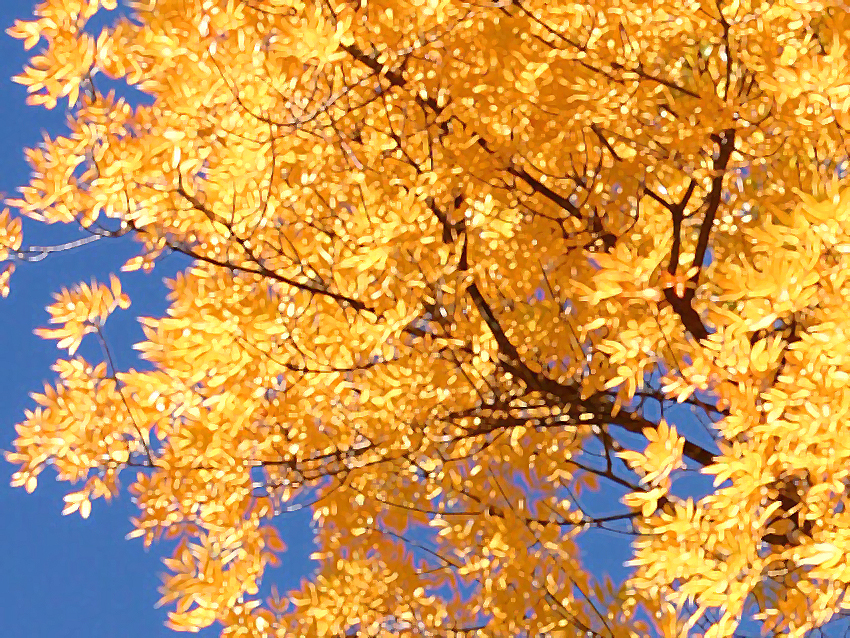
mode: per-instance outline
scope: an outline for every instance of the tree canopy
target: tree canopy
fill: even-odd
[[[89,21],[117,0],[46,0],[9,31],[35,52],[19,77],[34,105],[69,108],[68,130],[26,151],[33,175],[0,219],[3,293],[16,264],[44,255],[22,241],[20,214],[47,224],[68,224],[104,241],[132,235],[142,248],[123,270],[154,270],[163,254],[180,253],[192,264],[171,281],[167,315],[142,318],[141,364],[130,370],[113,366],[105,320],[130,304],[118,277],[58,292],[42,335],[69,353],[17,428],[14,483],[31,491],[47,466],[74,484],[64,511],[89,516],[92,500],[117,494],[123,476],[139,510],[134,533],[150,544],[163,534],[180,539],[162,588],[173,628],[189,630],[220,622],[223,636],[733,636],[742,621],[776,635],[802,636],[850,606],[850,428],[850,173],[847,166],[850,119],[850,10],[844,0],[468,0],[135,0],[95,30]],[[277,530],[297,506],[314,511],[317,568],[297,591],[261,596],[263,570],[285,552]],[[605,578],[587,568],[588,534],[608,534],[632,545],[625,578]],[[103,342],[104,359],[90,362],[74,354],[84,338]],[[147,94],[149,102],[127,101],[127,85]]]

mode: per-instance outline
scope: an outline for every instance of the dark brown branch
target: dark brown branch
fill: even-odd
[[[280,274],[266,267],[254,254],[247,245],[245,241],[236,234],[228,223],[194,196],[188,193],[179,181],[177,192],[190,203],[192,207],[205,215],[211,223],[216,222],[227,228],[231,237],[238,242],[256,268],[242,266],[210,256],[197,253],[189,248],[166,240],[165,245],[172,250],[201,261],[217,266],[272,279],[303,291],[328,297],[342,304],[346,304],[357,311],[366,311],[375,314],[372,307],[359,300],[311,283],[300,282]],[[144,229],[131,225],[136,232],[144,233]]]
[[[718,155],[713,164],[714,172],[711,185],[711,189],[707,202],[707,209],[699,235],[693,265],[699,269],[691,279],[694,285],[688,293],[692,299],[695,294],[696,284],[698,284],[714,222],[722,197],[723,182],[728,164],[735,146],[735,129],[728,129],[712,137],[719,145]]]
[[[667,205],[672,215],[673,229],[673,244],[671,248],[670,260],[668,266],[668,271],[671,275],[675,275],[678,269],[681,247],[681,228],[684,217],[684,213],[688,202],[694,191],[697,182],[692,178],[686,192],[679,204],[673,206]]]
[[[598,125],[594,123],[590,127],[599,140],[605,147],[616,161],[622,161],[622,159],[605,136],[601,129]]]
[[[534,192],[557,204],[566,211],[573,217],[580,217],[580,213],[578,207],[567,198],[557,193],[532,176],[523,168],[510,167],[507,169],[510,174],[520,179],[533,189]]]
[[[510,174],[526,183],[536,193],[557,204],[571,215],[580,218],[579,208],[567,198],[557,193],[532,176],[523,168],[510,167],[506,169]],[[354,59],[380,74],[388,80],[392,86],[401,87],[406,86],[406,81],[401,73],[384,67],[374,55],[368,54],[358,47],[353,45],[342,45],[342,49],[351,55]],[[440,115],[443,109],[438,104],[436,99],[432,97],[423,97],[417,94],[414,99],[423,109],[430,111],[436,115]],[[479,136],[476,143],[487,152],[493,154],[492,150],[484,139]],[[448,123],[444,122],[442,126],[446,129]]]
[[[660,84],[694,98],[700,99],[700,95],[668,79],[652,75],[644,71],[642,64],[638,62],[638,66],[630,68],[616,62],[610,62],[611,68],[629,73],[633,73],[644,79]],[[587,46],[570,39],[538,18],[524,7],[518,0],[514,0],[514,4],[533,21],[567,44],[582,52],[587,52]],[[611,74],[590,64],[585,60],[579,60],[580,64],[589,70],[600,74],[613,82],[623,84],[623,80],[616,78]]]
[[[95,324],[95,331],[108,366],[108,370],[109,378],[113,381],[129,417],[137,434],[150,467],[157,467],[153,455],[142,431],[133,414],[124,392],[124,385],[117,376],[117,371],[111,351],[100,324]]]
[[[686,330],[697,340],[706,339],[709,333],[699,314],[693,307],[693,302],[699,282],[715,219],[722,199],[723,182],[728,164],[735,146],[735,130],[729,129],[711,137],[720,146],[713,164],[714,173],[709,194],[705,203],[706,211],[700,230],[694,256],[693,265],[696,269],[681,297],[677,293],[674,287],[666,288],[664,294],[666,300],[680,318]],[[681,223],[684,210],[673,210],[674,240],[668,272],[675,274],[679,260]]]
[[[338,302],[346,304],[358,311],[366,311],[375,314],[374,308],[356,299],[313,285],[293,280],[259,265],[257,269],[246,267],[195,252],[189,248],[167,241],[166,246],[170,249],[200,261],[224,268],[268,278],[288,285],[299,290],[328,297]]]
[[[591,413],[597,422],[615,425],[635,434],[642,435],[645,428],[656,428],[657,424],[645,419],[636,412],[622,409],[615,416],[614,403],[606,394],[601,392],[583,400],[577,387],[563,384],[541,373],[537,373],[530,369],[504,331],[492,308],[484,297],[476,283],[472,282],[466,289],[498,345],[502,368],[526,384],[527,389],[545,393],[556,399],[558,406],[575,420],[580,420],[581,414]],[[713,463],[714,454],[690,441],[686,441],[683,454],[702,466]],[[464,242],[460,265],[466,268],[466,232],[463,226]],[[444,226],[448,224],[448,217],[440,210],[438,218]]]

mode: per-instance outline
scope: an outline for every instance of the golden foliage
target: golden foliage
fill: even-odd
[[[32,491],[46,466],[83,487],[67,495],[64,513],[90,514],[92,500],[117,494],[119,474],[134,470],[135,535],[150,543],[164,533],[180,539],[162,586],[172,628],[192,631],[219,621],[224,636],[707,636],[731,636],[743,620],[799,637],[847,607],[843,594],[850,584],[850,389],[850,193],[847,136],[850,125],[850,13],[844,1],[564,0],[135,0],[98,34],[87,26],[96,13],[116,8],[115,0],[46,0],[8,31],[35,52],[19,77],[34,105],[70,107],[69,130],[26,151],[33,177],[8,204],[37,222],[73,224],[99,238],[132,235],[143,249],[123,270],[153,270],[160,256],[177,251],[193,262],[170,283],[168,314],[143,318],[142,369],[114,370],[103,325],[112,311],[130,306],[118,279],[63,290],[49,308],[51,328],[37,331],[74,355],[84,338],[100,339],[106,361],[58,360],[57,376],[17,427],[13,483]],[[264,569],[285,551],[277,530],[291,509],[310,506],[315,519],[318,569],[296,592],[259,596]],[[631,572],[619,585],[590,572],[585,562],[590,528],[632,534]],[[20,217],[0,214],[0,291],[5,297],[14,264],[87,242],[48,248],[22,248]],[[135,87],[151,98],[140,106],[98,88],[100,74]],[[683,499],[683,479],[697,468],[715,484]]]

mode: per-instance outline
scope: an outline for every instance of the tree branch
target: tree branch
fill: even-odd
[[[688,285],[680,298],[674,287],[664,289],[664,297],[679,317],[686,330],[698,341],[707,338],[709,333],[699,314],[693,307],[693,303],[714,223],[722,198],[722,190],[725,173],[735,145],[735,129],[727,129],[716,135],[712,135],[712,139],[720,145],[717,156],[713,163],[714,174],[709,195],[706,201],[706,212],[701,226],[695,251],[693,265],[697,270],[691,277]],[[681,239],[680,235],[684,209],[672,208],[674,233],[668,272],[675,274],[678,267]]]

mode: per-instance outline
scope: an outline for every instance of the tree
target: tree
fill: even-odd
[[[117,493],[119,476],[134,472],[135,530],[148,544],[164,533],[180,538],[163,588],[174,628],[190,630],[220,621],[225,636],[732,636],[742,620],[799,637],[843,611],[850,572],[849,318],[850,192],[847,167],[850,114],[850,13],[845,2],[680,1],[444,0],[138,0],[97,35],[86,25],[100,11],[116,8],[116,0],[48,0],[9,31],[29,48],[46,41],[17,80],[47,109],[68,98],[70,130],[27,151],[33,179],[9,205],[36,221],[74,225],[97,238],[135,237],[143,249],[124,269],[153,269],[161,255],[180,252],[192,264],[172,281],[168,316],[143,319],[142,369],[115,369],[103,323],[113,310],[130,306],[118,279],[61,291],[49,309],[52,327],[38,332],[70,352],[17,430],[14,483],[32,490],[45,466],[83,487],[67,495],[65,511],[89,515],[92,500]],[[265,568],[283,551],[274,523],[289,508],[310,506],[315,514],[318,570],[298,592],[262,600],[257,589]],[[603,581],[585,567],[582,551],[591,528],[627,534],[634,550],[627,579]],[[5,213],[0,221],[5,292],[13,264],[45,254],[22,244],[20,218]],[[145,92],[151,103],[135,104],[98,88],[101,75]],[[74,353],[89,333],[104,344],[104,360],[87,362]],[[715,479],[695,495],[696,471]]]

